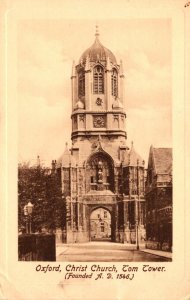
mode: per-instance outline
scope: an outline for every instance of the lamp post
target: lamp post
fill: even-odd
[[[136,213],[136,249],[139,250],[139,202],[140,194],[139,179],[139,159],[137,159],[137,198]]]
[[[138,218],[136,221],[136,249],[139,250],[139,235],[138,230],[139,232],[138,228],[139,224],[138,223]],[[138,199],[137,201],[137,211],[138,209]]]
[[[26,233],[32,234],[30,233],[32,233],[31,226],[31,217],[33,209],[33,207],[34,205],[29,201],[27,205],[24,206],[24,214],[27,218],[26,223]]]

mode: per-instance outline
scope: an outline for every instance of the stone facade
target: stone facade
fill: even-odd
[[[110,240],[111,236],[111,214],[106,209],[100,208],[99,209],[95,209],[91,214],[90,219],[90,226],[91,240]]]
[[[172,250],[172,149],[168,148],[155,148],[151,147],[150,150],[148,168],[147,172],[146,193],[146,226],[147,238],[146,247],[149,248],[170,251]]]
[[[124,92],[124,76],[122,62],[118,63],[113,53],[102,45],[99,39],[99,33],[96,31],[94,44],[83,53],[77,65],[73,64],[71,80],[72,86],[72,112],[71,116],[72,124],[72,135],[71,133],[72,146],[70,150],[66,144],[66,149],[61,157],[57,162],[56,167],[61,177],[62,186],[62,190],[66,198],[68,213],[70,217],[67,221],[65,230],[66,234],[65,242],[69,243],[90,241],[92,237],[91,218],[95,211],[102,209],[110,214],[110,231],[109,235],[112,241],[121,242],[135,243],[138,231],[139,239],[145,238],[145,205],[144,190],[145,186],[144,169],[144,162],[140,156],[136,153],[133,144],[130,150],[127,145],[126,118]]]

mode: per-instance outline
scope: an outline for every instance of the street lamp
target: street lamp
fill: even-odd
[[[140,194],[139,179],[139,159],[137,159],[137,196],[138,194],[137,198],[136,213],[136,249],[139,250],[139,206]]]
[[[29,201],[27,205],[24,206],[24,214],[27,218],[26,223],[26,233],[32,234],[30,233],[32,233],[31,226],[31,217],[33,209],[33,207],[34,205]]]

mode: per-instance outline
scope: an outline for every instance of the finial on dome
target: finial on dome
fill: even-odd
[[[96,25],[96,29],[95,36],[97,39],[99,36],[99,29],[98,25]]]

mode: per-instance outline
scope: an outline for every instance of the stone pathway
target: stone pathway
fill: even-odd
[[[157,251],[145,249],[143,245],[140,245],[140,250],[136,251],[136,245],[124,244],[115,243],[109,242],[88,242],[90,243],[72,244],[58,244],[56,250],[56,261],[76,261],[81,262],[100,261],[104,262],[112,261],[119,262],[124,261],[128,262],[132,261],[136,262],[153,261],[171,261],[171,257],[167,253],[163,253],[163,251]]]

